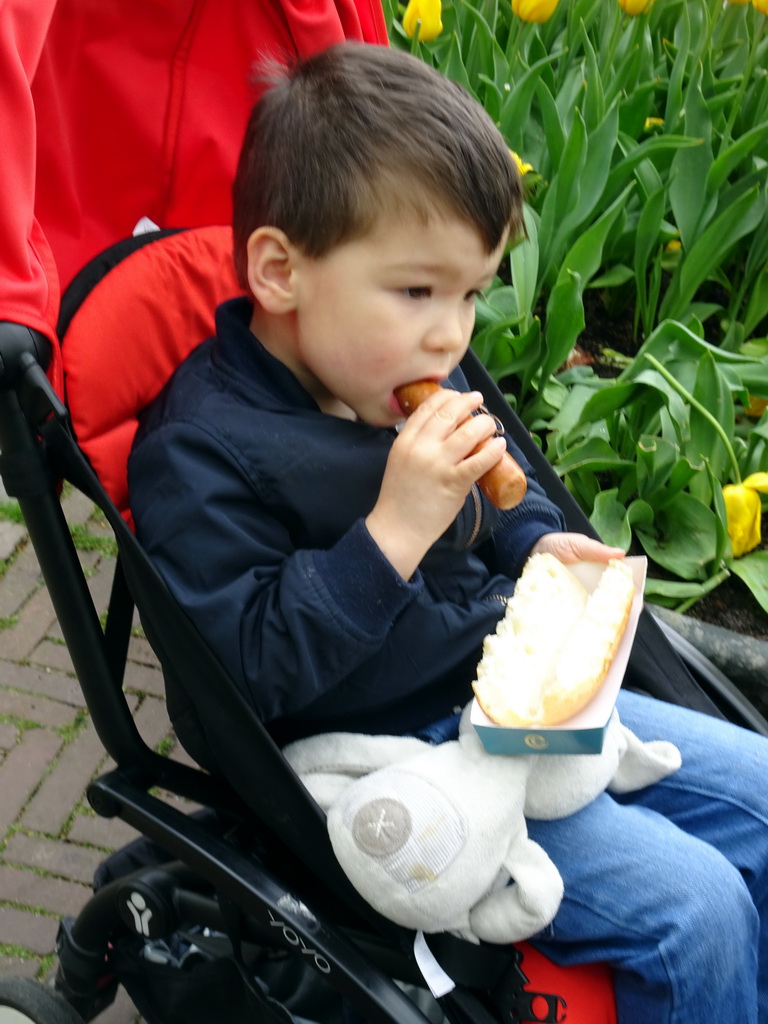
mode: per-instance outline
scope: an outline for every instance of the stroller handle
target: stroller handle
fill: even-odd
[[[52,355],[52,345],[48,338],[38,331],[26,325],[11,321],[0,321],[0,381],[3,386],[14,386],[19,376],[27,371],[33,363],[45,371],[49,366]]]

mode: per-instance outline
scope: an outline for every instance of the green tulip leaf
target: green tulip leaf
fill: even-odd
[[[490,324],[475,334],[472,340],[473,349],[481,360],[486,366],[491,362],[491,358],[498,340],[510,332],[511,328],[515,327],[524,319],[520,314],[512,317],[500,319]]]
[[[513,83],[509,83],[511,87],[499,116],[499,126],[502,133],[512,148],[518,150],[522,149],[522,128],[528,123],[530,107],[536,84],[544,68],[558,59],[558,53],[544,55],[530,67]]]
[[[647,577],[644,592],[645,597],[649,602],[673,608],[679,605],[681,601],[688,604],[705,596],[726,580],[730,573],[726,570],[718,573],[703,582],[688,582],[669,580]]]
[[[586,157],[587,138],[585,125],[581,114],[577,111],[563,151],[559,168],[547,193],[542,207],[539,239],[541,258],[541,277],[545,277],[553,260],[567,235],[566,219],[578,204]]]
[[[768,612],[768,551],[755,551],[736,559],[729,559],[726,563],[729,569],[743,581],[749,589],[764,611]]]
[[[579,470],[587,469],[593,472],[600,472],[606,470],[619,470],[628,471],[633,469],[634,465],[631,460],[621,458],[614,450],[608,442],[600,438],[590,438],[585,441],[575,445],[566,452],[554,467],[560,476]]]
[[[716,158],[710,167],[707,176],[705,185],[708,193],[714,193],[719,191],[725,183],[728,177],[749,154],[760,144],[765,145],[767,128],[764,122],[753,127],[727,148]]]
[[[592,289],[598,289],[617,288],[635,278],[635,273],[632,268],[621,263],[618,263],[608,269],[602,274],[594,278],[588,283],[587,288]]]
[[[686,96],[684,122],[686,136],[702,140],[702,145],[691,149],[680,149],[673,157],[669,193],[672,210],[685,250],[690,250],[713,214],[716,206],[716,197],[710,199],[706,191],[706,181],[713,159],[711,143],[712,127],[711,115],[701,90],[701,65],[697,63]]]
[[[479,78],[481,74],[485,74],[496,82],[509,81],[510,69],[505,56],[486,19],[474,4],[461,0],[462,8],[465,15],[472,22],[474,29],[466,56],[465,63],[469,77]]]
[[[649,261],[659,252],[661,241],[661,226],[666,209],[667,199],[666,190],[662,187],[654,192],[648,197],[638,220],[635,240],[634,263],[634,272],[637,285],[637,297],[640,319],[646,328],[650,329],[655,311],[656,297],[653,290],[649,291],[647,279]]]
[[[568,434],[581,422],[584,408],[599,387],[609,386],[610,382],[602,381],[597,377],[584,383],[578,384],[572,384],[568,387],[567,396],[559,411],[549,424],[550,430]],[[559,379],[563,383],[563,375],[559,375]]]
[[[608,418],[631,405],[643,390],[643,385],[636,382],[626,383],[617,382],[593,395],[585,405],[580,419],[581,423],[592,422]],[[664,398],[660,393],[658,401],[659,406],[663,404]]]
[[[645,131],[646,118],[653,113],[657,82],[646,82],[636,88],[632,93],[622,96],[620,102],[620,134],[635,139]]]
[[[510,321],[519,315],[518,304],[518,295],[515,287],[502,285],[491,289],[482,296],[477,298],[475,304],[475,331],[503,319],[509,319]]]
[[[627,509],[617,498],[618,488],[602,491],[596,497],[590,522],[605,543],[614,546],[621,547],[625,552],[629,549],[632,539],[633,525],[640,524],[650,525],[653,520],[653,511],[647,503],[635,500]]]
[[[717,518],[712,510],[686,492],[681,492],[667,506],[656,511],[652,526],[638,525],[636,531],[639,540],[648,556],[656,563],[684,580],[701,580],[707,577],[707,567],[712,563],[717,547]]]
[[[679,318],[703,282],[715,271],[723,256],[733,244],[753,231],[762,218],[766,202],[764,190],[755,185],[719,214],[707,227],[683,260],[662,304],[659,315],[673,319]]]
[[[454,31],[450,36],[450,41],[446,56],[441,63],[440,70],[446,77],[460,85],[474,97],[479,99],[469,76],[462,57],[460,43],[457,35]]]
[[[747,336],[751,335],[757,326],[768,314],[768,265],[764,270],[757,275],[751,291],[744,316],[744,326]]]
[[[729,434],[729,440],[733,440],[734,406],[730,390],[718,370],[717,365],[711,353],[707,352],[699,362],[692,394]],[[729,458],[719,435],[709,420],[693,406],[690,410],[690,448],[688,453],[692,461],[697,462],[706,459],[717,477],[721,478],[729,462]]]
[[[579,26],[581,41],[586,60],[586,89],[584,107],[585,122],[589,133],[593,132],[604,118],[606,105],[604,92],[598,62],[594,48],[589,38],[585,25],[582,21]]]
[[[714,473],[709,462],[706,467],[712,495],[712,507],[716,517],[717,525],[717,542],[713,564],[716,566],[721,564],[725,555],[731,553],[730,540],[727,527],[728,523],[727,511],[720,480]]]
[[[546,83],[541,77],[536,83],[535,90],[540,109],[547,150],[549,166],[556,168],[561,167],[565,143],[565,133],[557,105]]]
[[[684,148],[694,148],[702,145],[701,139],[693,139],[680,135],[662,135],[652,137],[633,147],[625,157],[611,169],[606,185],[605,194],[609,196],[614,195],[629,181],[638,166],[652,157],[666,154],[671,151]]]
[[[683,488],[697,471],[686,458],[681,457],[679,446],[663,437],[648,435],[644,435],[639,439],[636,448],[638,494],[655,507],[660,507]]]
[[[676,496],[688,486],[690,482],[703,468],[701,464],[694,465],[686,457],[681,457],[675,464],[671,472],[665,488],[654,496],[654,507],[661,508],[675,500]]]
[[[538,298],[537,285],[539,255],[538,244],[538,221],[530,206],[525,205],[523,210],[527,239],[512,249],[509,258],[512,283],[517,299],[517,309],[531,316]]]

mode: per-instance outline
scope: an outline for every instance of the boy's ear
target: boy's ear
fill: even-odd
[[[289,312],[295,307],[295,274],[297,250],[282,230],[269,226],[263,226],[252,232],[247,243],[247,279],[251,293],[265,312],[278,315]]]

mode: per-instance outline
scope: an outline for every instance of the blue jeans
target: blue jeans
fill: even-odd
[[[622,721],[643,740],[668,739],[676,743],[682,753],[683,767],[664,781],[619,799],[605,793],[575,816],[554,821],[528,821],[529,835],[547,851],[564,878],[565,898],[551,926],[534,941],[553,961],[564,964],[603,960],[613,964],[619,1024],[768,1024],[768,739],[704,715],[624,691],[617,704]]]

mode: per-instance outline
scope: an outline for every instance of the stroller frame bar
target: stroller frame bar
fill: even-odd
[[[301,900],[285,889],[253,854],[245,854],[197,821],[138,788],[118,770],[100,777],[89,786],[88,798],[97,813],[107,817],[116,815],[179,859],[217,892],[220,907],[227,906],[239,916],[244,914],[247,924],[241,929],[239,919],[235,927],[246,936],[300,956],[307,965],[329,980],[374,1024],[425,1024],[426,1018],[394,982],[371,963],[338,931],[327,928]],[[131,890],[132,877],[118,879],[97,893],[89,915],[81,915],[70,932],[72,941],[77,950],[89,950],[103,939],[103,923],[113,918]],[[401,968],[406,980],[413,977],[413,969],[401,953]],[[224,912],[220,923],[230,925]],[[236,928],[226,927],[231,939]]]

